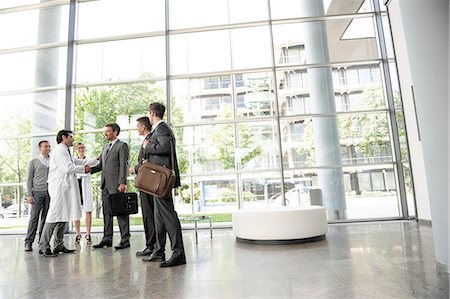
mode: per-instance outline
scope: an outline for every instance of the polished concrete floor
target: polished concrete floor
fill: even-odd
[[[131,248],[116,252],[111,248],[93,249],[83,241],[78,247],[73,244],[74,235],[66,235],[66,247],[79,249],[75,254],[62,254],[55,258],[45,258],[39,255],[35,243],[33,252],[24,252],[23,247],[24,236],[0,235],[0,298],[225,298],[445,298],[449,298],[449,275],[437,267],[435,262],[431,228],[411,222],[389,222],[364,224],[330,225],[326,240],[312,243],[292,245],[257,245],[237,243],[230,229],[215,229],[213,239],[209,239],[209,230],[200,230],[199,235],[199,245],[195,244],[194,232],[190,230],[183,231],[188,265],[171,268],[159,268],[157,263],[145,263],[135,256],[135,251],[143,249],[144,237],[142,232],[132,233]],[[101,234],[93,236],[94,244],[100,240]]]

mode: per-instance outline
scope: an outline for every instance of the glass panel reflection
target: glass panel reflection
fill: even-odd
[[[180,34],[170,36],[170,41],[171,75],[181,74],[198,73],[231,70],[230,39],[229,30],[217,30],[219,31],[202,32],[198,33]]]
[[[118,0],[109,0],[107,1],[96,1],[82,2],[78,4],[78,25],[77,38],[81,39],[101,37],[153,31],[163,31],[165,28],[165,0],[154,0],[150,1],[144,0],[129,0],[126,2]]]
[[[238,0],[217,0],[213,1],[205,0],[192,0],[188,1],[180,0],[169,0],[170,22],[170,30],[185,28],[207,26],[231,24],[236,23],[268,20],[268,12],[267,1],[255,0],[248,0],[244,1]]]
[[[274,87],[274,82],[272,73],[250,73],[248,74],[236,75],[235,79],[236,101],[237,113],[239,118],[267,117],[276,115],[275,96],[273,91]]]
[[[275,63],[278,66],[295,65],[313,63],[318,63],[313,57],[316,55],[318,46],[323,51],[328,53],[321,58],[325,59],[319,63],[344,62],[351,61],[379,59],[377,42],[375,37],[373,19],[371,18],[357,19],[363,20],[370,25],[371,33],[369,37],[356,36],[348,33],[346,39],[343,39],[343,35],[347,32],[352,19],[345,19],[307,22],[293,24],[273,25],[273,32]]]
[[[118,123],[122,130],[130,128],[135,129],[135,121],[138,117],[147,115],[149,103],[156,101],[159,102],[164,102],[165,96],[165,81],[149,81],[144,82],[116,85],[80,88],[76,89],[75,114],[75,131],[81,131],[101,129],[108,123],[114,122]]]
[[[277,126],[275,121],[265,121],[263,122],[256,122],[242,123],[238,124],[238,130],[239,134],[238,138],[237,155],[237,159],[239,162],[241,170],[273,169],[279,169],[280,156],[279,152]]]
[[[235,167],[235,148],[234,143],[235,137],[233,124],[218,124],[216,125],[208,125],[189,127],[185,127],[183,133],[183,143],[185,150],[190,151],[190,160],[192,172],[197,173],[210,173],[226,171],[234,171]]]
[[[381,71],[378,63],[365,65],[335,67],[331,69],[331,73],[333,80],[333,86],[335,97],[335,112],[360,111],[383,109],[387,107],[381,79]],[[279,105],[282,116],[304,115],[313,113],[312,109],[312,105],[317,103],[311,102],[310,94],[313,90],[309,83],[314,77],[311,78],[310,69],[293,69],[280,72],[282,71],[277,72]],[[316,99],[323,100],[322,96]]]
[[[309,16],[313,16],[334,15],[345,14],[362,13],[373,12],[374,8],[373,7],[372,0],[362,0],[350,1],[334,0],[312,1],[284,0],[270,0],[271,14],[273,19],[291,18],[295,18]],[[304,13],[311,7],[315,7],[314,13]],[[318,7],[322,7],[323,2],[323,6],[322,10],[316,8]]]
[[[156,76],[165,76],[165,40],[163,36],[160,37],[148,38],[80,45],[77,49],[77,63],[76,82],[81,83],[96,82],[116,80],[124,80],[148,78]]]
[[[46,49],[5,54],[0,55],[0,84],[0,91],[7,91],[39,87],[60,86],[65,86],[67,48],[64,47]]]
[[[236,177],[233,173],[228,175],[212,176],[197,176],[193,177],[193,190],[195,194],[194,208],[194,212],[199,213],[206,213],[210,212],[219,213],[226,213],[237,209]]]
[[[174,112],[174,120],[176,124],[231,119],[233,118],[232,91],[232,76],[228,75],[200,78],[195,78],[183,80],[172,80],[171,83],[173,98],[172,103],[176,112]]]
[[[66,29],[69,16],[69,9],[68,5],[64,5],[38,9],[28,10],[12,13],[1,14],[0,23],[0,49],[28,46],[47,43],[67,42],[68,29]],[[2,4],[0,4],[1,9]]]
[[[262,207],[273,206],[281,206],[281,174],[278,172],[262,172],[264,173],[241,174],[243,190],[242,191],[243,204],[244,208]]]
[[[373,113],[371,114],[359,114],[348,116],[340,116],[336,117],[339,133],[340,152],[339,155],[331,154],[332,148],[320,148],[315,142],[319,135],[325,135],[320,137],[332,145],[334,138],[325,132],[315,130],[316,120],[334,121],[335,117],[322,117],[309,119],[289,119],[280,121],[282,136],[283,155],[284,165],[286,169],[316,166],[331,166],[367,164],[393,162],[390,139],[388,121],[386,113]],[[322,152],[320,161],[317,159],[319,150]],[[326,158],[328,156],[335,156],[336,159],[330,157]]]

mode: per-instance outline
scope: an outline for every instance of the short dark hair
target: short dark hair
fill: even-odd
[[[110,123],[108,124],[104,127],[109,127],[111,128],[113,132],[117,132],[117,137],[120,133],[120,126],[116,123]]]
[[[163,104],[156,102],[155,103],[151,103],[149,106],[149,112],[154,111],[157,117],[162,118],[163,118],[165,111],[165,106]]]
[[[62,130],[58,132],[56,139],[57,143],[59,144],[61,143],[63,139],[62,136],[65,136],[67,138],[70,134],[74,133],[72,131],[68,130]]]
[[[144,117],[139,117],[136,121],[140,123],[142,125],[149,131],[151,130],[151,126],[150,119],[146,116],[142,116]]]
[[[42,140],[38,143],[38,147],[42,147],[40,146],[44,143],[50,143],[46,140]]]

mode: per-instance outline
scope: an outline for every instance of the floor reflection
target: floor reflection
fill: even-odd
[[[429,226],[420,226],[414,222],[386,222],[378,223],[331,225],[326,240],[312,243],[289,245],[260,245],[237,243],[230,229],[215,229],[213,239],[209,239],[209,230],[200,230],[199,243],[195,244],[194,231],[183,231],[188,265],[165,269],[159,268],[158,263],[145,262],[135,256],[135,252],[143,249],[145,244],[143,233],[132,233],[130,249],[116,251],[111,248],[94,249],[83,241],[79,246],[74,244],[75,235],[67,235],[65,239],[66,247],[78,249],[75,254],[62,254],[55,258],[45,258],[39,255],[35,243],[33,252],[24,252],[23,244],[24,236],[0,235],[0,298],[208,298],[391,298],[449,298],[449,276],[437,268],[434,258],[432,231]],[[93,245],[100,241],[101,234],[94,234]]]

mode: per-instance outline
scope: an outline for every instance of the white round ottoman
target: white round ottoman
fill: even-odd
[[[281,206],[279,207],[261,208],[243,209],[235,211],[232,215],[233,231],[237,241],[262,244],[283,244],[300,243],[323,240],[328,230],[326,209],[321,206]]]

